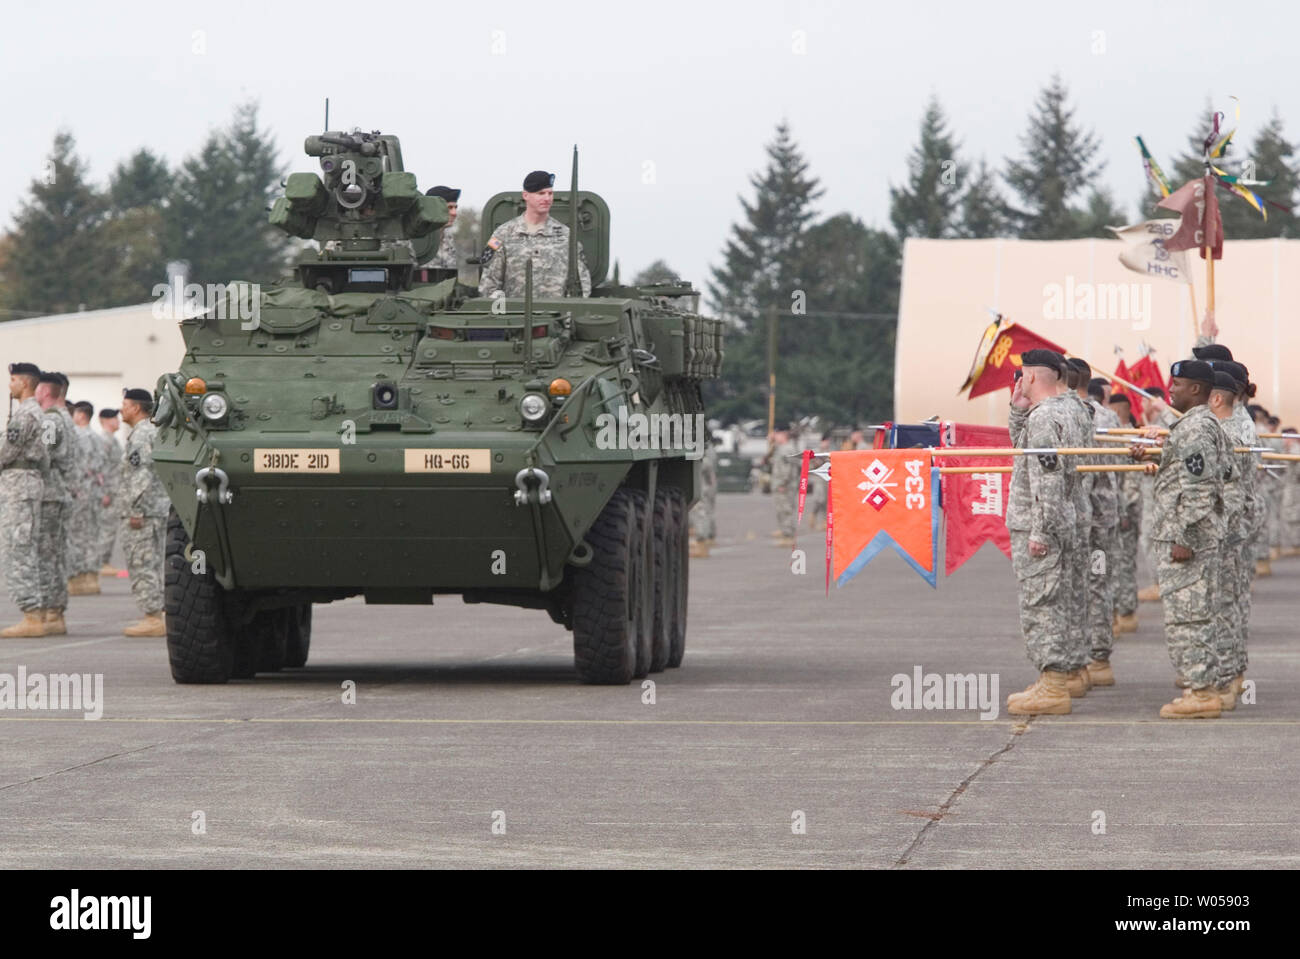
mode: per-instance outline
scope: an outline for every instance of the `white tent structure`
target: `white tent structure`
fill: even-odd
[[[1129,365],[1138,360],[1143,341],[1152,348],[1165,373],[1172,362],[1189,356],[1194,340],[1193,315],[1187,285],[1135,273],[1118,262],[1121,240],[1093,239],[1058,241],[907,239],[904,249],[895,366],[895,421],[916,423],[932,415],[967,423],[1005,425],[1010,393],[1005,390],[969,400],[959,393],[993,309],[1110,373],[1117,365],[1116,345]],[[1258,401],[1293,426],[1300,413],[1300,240],[1228,240],[1216,268],[1216,317],[1220,330],[1218,341],[1229,346],[1259,386]],[[1205,264],[1194,252],[1187,253],[1187,266],[1194,279],[1197,311],[1205,310]]]

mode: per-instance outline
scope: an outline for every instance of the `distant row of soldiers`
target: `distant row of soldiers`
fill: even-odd
[[[155,427],[149,422],[153,395],[142,389],[125,390],[119,419],[132,428],[124,447],[116,439],[120,412],[109,409],[99,411],[102,433],[90,428],[95,409],[89,402],[68,403],[69,379],[61,373],[40,370],[34,363],[10,363],[11,412],[0,450],[0,559],[11,598],[23,614],[21,621],[0,631],[4,638],[66,635],[65,613],[69,595],[100,594],[99,577],[117,573],[109,564],[116,540],[122,542],[133,596],[144,618],[122,630],[127,636],[163,636],[163,540],[169,500],[151,465]]]
[[[1144,509],[1142,473],[1076,472],[1076,465],[1098,465],[1104,459],[1058,455],[1053,449],[1097,447],[1097,431],[1131,425],[1127,399],[1106,395],[1085,363],[1045,349],[1025,352],[1008,417],[1012,444],[1029,452],[1015,460],[1007,517],[1026,649],[1040,677],[1024,691],[1007,697],[1008,712],[1019,715],[1064,714],[1091,688],[1116,683],[1110,660],[1116,634],[1137,630],[1136,560],[1144,517],[1149,528],[1150,556],[1163,606],[1166,641],[1182,695],[1159,710],[1162,718],[1214,718],[1234,708],[1246,675],[1251,586],[1261,542],[1267,555],[1268,489],[1256,453],[1233,451],[1259,447],[1260,440],[1247,404],[1254,391],[1248,371],[1225,347],[1202,338],[1193,358],[1172,364],[1168,407],[1156,402],[1147,409],[1158,420],[1144,439],[1162,441],[1159,464],[1148,463],[1150,494]],[[1130,453],[1141,461],[1150,456],[1153,448],[1136,442]]]

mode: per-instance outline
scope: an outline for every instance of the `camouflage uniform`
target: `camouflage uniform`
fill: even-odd
[[[1282,503],[1282,548],[1293,550],[1300,547],[1300,463],[1291,462],[1286,464],[1286,471],[1281,474],[1284,479],[1284,487]]]
[[[1229,465],[1226,435],[1208,405],[1193,406],[1171,429],[1165,443],[1154,491],[1155,512],[1152,535],[1157,562],[1156,573],[1163,603],[1166,640],[1174,667],[1193,690],[1214,687],[1232,676],[1223,675],[1216,650],[1215,631],[1219,608],[1220,556],[1224,530],[1223,476]],[[1193,558],[1183,562],[1172,561],[1171,550],[1176,543],[1193,551]]]
[[[1007,509],[1007,524],[1011,537],[1013,568],[1018,580],[1021,624],[1028,657],[1036,669],[1069,672],[1079,667],[1076,646],[1070,635],[1069,546],[1076,535],[1075,498],[1076,477],[1065,458],[1052,454],[1015,457]],[[1076,428],[1075,411],[1066,395],[1049,397],[1027,411],[1011,407],[1008,423],[1013,445],[1020,449],[1068,446]],[[1030,539],[1048,546],[1048,554],[1036,558],[1029,553]]]
[[[1151,536],[1155,513],[1154,494],[1155,478],[1141,473],[1142,495],[1142,525],[1140,529],[1139,546],[1141,553],[1147,557],[1150,569],[1154,572],[1157,565],[1157,558]],[[1167,408],[1147,425],[1168,429],[1180,419],[1171,409]]]
[[[117,486],[121,470],[122,448],[112,434],[102,433],[97,437],[102,449],[104,483],[100,493],[100,510],[98,518],[98,542],[97,549],[99,562],[102,567],[110,562],[120,520],[117,509],[116,500]],[[109,506],[102,506],[102,496],[108,496],[110,500]]]
[[[1070,456],[1064,464],[1074,477],[1074,497],[1076,532],[1066,553],[1069,566],[1070,602],[1068,617],[1068,628],[1075,651],[1070,670],[1084,668],[1091,657],[1092,633],[1089,605],[1089,581],[1091,561],[1090,545],[1093,521],[1093,490],[1096,474],[1074,472],[1074,466],[1094,462],[1091,457]],[[1065,407],[1071,414],[1072,429],[1064,442],[1055,445],[1070,447],[1091,447],[1095,445],[1094,436],[1095,429],[1092,406],[1073,391],[1064,393]]]
[[[49,468],[46,474],[41,506],[42,518],[38,550],[41,608],[63,610],[68,606],[68,522],[81,487],[81,470],[80,451],[74,435],[75,427],[66,410],[60,405],[44,411],[42,425],[45,441],[49,449]]]
[[[443,229],[438,249],[432,259],[420,264],[420,268],[458,270],[460,265],[459,259],[450,227]]]
[[[42,409],[33,396],[21,402],[14,410],[0,446],[0,556],[11,600],[25,613],[42,608],[37,550],[41,531],[41,502],[44,491],[44,476],[49,464],[49,452],[44,440]]]
[[[1091,657],[1095,660],[1108,661],[1114,642],[1113,620],[1115,607],[1114,587],[1115,575],[1114,568],[1118,550],[1119,508],[1118,473],[1091,473],[1092,482],[1091,493],[1092,519],[1089,537],[1088,624]],[[1094,415],[1094,428],[1120,429],[1119,417],[1108,407],[1090,399]],[[1094,458],[1099,465],[1114,465],[1117,460],[1098,456]],[[1086,445],[1097,446],[1094,436],[1090,431]]]
[[[1120,521],[1117,539],[1116,558],[1113,567],[1114,578],[1113,582],[1115,610],[1121,617],[1136,614],[1138,602],[1137,595],[1137,556],[1142,519],[1144,475],[1135,471],[1115,474],[1119,479],[1118,508]]]
[[[530,227],[521,215],[498,227],[493,233],[481,257],[480,295],[487,297],[501,289],[508,298],[524,297],[525,273],[524,264],[527,257],[533,257],[533,296],[540,298],[556,298],[564,295],[568,272],[569,228],[552,217],[538,227]],[[591,280],[582,247],[579,243],[579,273],[583,297],[591,296]]]
[[[1282,474],[1274,470],[1259,471],[1260,481],[1257,487],[1262,491],[1264,510],[1264,526],[1256,543],[1256,558],[1261,560],[1269,558],[1271,548],[1281,547],[1281,519],[1283,484]],[[1256,445],[1270,448],[1276,452],[1282,452],[1284,448],[1284,441],[1280,439],[1257,439]],[[1276,461],[1260,460],[1259,463],[1272,463]]]
[[[1256,576],[1255,545],[1264,521],[1264,504],[1261,486],[1262,472],[1255,468],[1260,461],[1254,454],[1249,454],[1250,468],[1243,471],[1242,482],[1245,493],[1235,567],[1237,582],[1237,637],[1238,660],[1236,672],[1244,671],[1246,664],[1246,648],[1249,638],[1249,625],[1252,607],[1252,585]],[[1234,437],[1233,446],[1255,447],[1259,445],[1257,428],[1244,403],[1237,403],[1230,421],[1236,429],[1230,434]]]
[[[801,464],[793,443],[788,441],[775,447],[771,455],[771,492],[775,502],[778,526],[783,536],[794,538],[796,526],[796,506]]]
[[[690,511],[690,522],[691,532],[695,539],[701,541],[712,541],[716,539],[716,526],[717,468],[718,458],[715,445],[711,442],[707,442],[701,464],[701,486],[699,499]]]
[[[160,614],[163,608],[163,571],[165,530],[170,503],[163,486],[152,467],[152,452],[157,428],[147,419],[143,419],[130,431],[122,461],[122,470],[118,501],[121,524],[119,528],[133,596],[140,610],[146,615]],[[130,516],[143,516],[142,529],[132,529],[129,522]]]
[[[101,564],[97,561],[97,532],[94,521],[94,504],[102,494],[98,479],[102,466],[102,449],[88,427],[77,427],[69,417],[67,422],[73,425],[69,437],[78,450],[78,494],[74,500],[66,517],[67,573],[69,577],[93,573],[97,574]]]
[[[1232,455],[1228,455],[1229,467],[1224,472],[1224,537],[1221,559],[1219,620],[1216,629],[1216,649],[1224,680],[1246,670],[1246,620],[1248,613],[1241,594],[1243,580],[1241,568],[1256,494],[1255,455],[1248,453]],[[1228,448],[1251,445],[1250,438],[1255,432],[1244,433],[1242,420],[1237,418],[1235,406],[1233,415],[1220,422]]]

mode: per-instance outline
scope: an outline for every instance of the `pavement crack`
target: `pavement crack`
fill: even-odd
[[[891,868],[901,868],[909,864],[911,856],[921,845],[931,830],[935,828],[947,815],[957,800],[978,776],[1014,747],[1018,737],[1028,730],[1032,718],[1014,726],[1007,742],[984,759],[965,779],[960,782],[935,813],[920,812],[913,810],[904,810],[906,814],[924,817],[927,821]]]
[[[120,757],[155,748],[161,743],[151,743],[134,749],[124,750],[81,763],[77,764],[19,781],[0,786],[0,791],[41,781],[55,776],[85,768]]]

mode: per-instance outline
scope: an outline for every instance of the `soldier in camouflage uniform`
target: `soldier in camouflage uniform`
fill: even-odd
[[[800,468],[800,461],[787,430],[778,430],[773,433],[771,459],[771,489],[775,504],[779,535],[778,545],[793,546],[795,542],[796,508]]]
[[[133,598],[144,615],[142,620],[123,629],[126,636],[164,636],[163,605],[163,575],[165,532],[170,503],[163,486],[152,467],[152,452],[157,429],[149,419],[153,407],[151,393],[142,389],[125,390],[121,416],[132,428],[124,453],[118,502],[122,524],[119,531],[126,559]]]
[[[458,200],[461,190],[439,185],[426,190],[426,195],[442,198],[446,202],[449,214],[448,221],[442,229],[439,246],[433,258],[424,263],[420,264],[420,268],[459,270],[460,263],[453,237],[453,227],[458,214]]]
[[[1282,514],[1283,525],[1282,556],[1289,557],[1300,555],[1300,462],[1291,462],[1286,464],[1284,476],[1284,486]],[[1293,455],[1300,454],[1300,440],[1288,438],[1284,442],[1285,451]],[[1296,427],[1283,427],[1282,432],[1286,434],[1296,434]]]
[[[100,593],[98,574],[101,565],[98,558],[98,530],[95,521],[96,507],[102,496],[103,448],[91,432],[89,425],[93,407],[84,401],[74,405],[71,421],[73,425],[72,437],[79,450],[78,457],[81,470],[79,477],[79,495],[74,502],[67,518],[67,571],[69,578],[69,592],[73,595],[91,595]]]
[[[1041,675],[1024,691],[1007,697],[1008,712],[1016,715],[1063,714],[1071,713],[1071,697],[1068,687],[1069,674],[1076,668],[1077,646],[1068,626],[1071,609],[1068,550],[1077,533],[1074,490],[1077,475],[1063,457],[1048,452],[1015,457],[1006,517],[1011,539],[1013,566],[1019,586],[1020,617],[1028,658]],[[1076,412],[1072,400],[1061,391],[1066,363],[1061,355],[1049,350],[1030,350],[1022,354],[1022,376],[1016,380],[1009,417],[1009,430],[1014,447],[1025,449],[1046,449],[1073,445]]]
[[[533,296],[541,298],[555,298],[564,296],[568,273],[569,227],[549,217],[553,199],[553,174],[535,170],[525,178],[522,193],[526,212],[496,228],[480,258],[481,275],[479,288],[482,296],[488,297],[501,290],[509,298],[523,298],[525,283],[525,261],[531,257],[533,261]],[[591,296],[591,280],[582,247],[579,243],[579,274],[582,297]]]
[[[1106,686],[1115,685],[1110,660],[1114,642],[1114,604],[1113,567],[1116,553],[1119,521],[1117,473],[1099,472],[1091,474],[1090,502],[1092,515],[1088,542],[1088,619],[1087,636],[1090,659],[1086,667],[1092,685]],[[1093,427],[1087,435],[1085,446],[1097,446],[1094,433],[1098,429],[1115,429],[1120,427],[1119,419],[1105,402],[1105,380],[1091,380],[1091,366],[1081,359],[1071,358],[1070,363],[1079,373],[1078,396],[1092,409]],[[1092,459],[1098,465],[1111,465],[1111,461],[1100,456]]]
[[[41,501],[44,490],[44,475],[49,465],[49,453],[44,438],[42,410],[35,397],[41,371],[33,363],[10,363],[10,398],[21,401],[11,414],[0,447],[0,559],[11,598],[23,613],[23,619],[18,623],[0,630],[0,638],[44,637],[45,631],[37,552],[41,526]]]
[[[1215,630],[1216,650],[1220,665],[1219,689],[1222,709],[1235,710],[1238,672],[1244,674],[1246,659],[1245,651],[1246,635],[1244,613],[1240,595],[1240,574],[1241,548],[1248,531],[1247,513],[1253,508],[1255,457],[1252,453],[1232,454],[1231,449],[1249,444],[1239,440],[1239,427],[1233,416],[1239,384],[1226,367],[1234,364],[1213,360],[1215,382],[1208,404],[1224,431],[1228,450],[1228,467],[1224,472],[1224,538],[1220,561],[1219,614]]]
[[[1173,407],[1184,414],[1167,435],[1155,482],[1155,513],[1152,535],[1157,561],[1157,574],[1164,610],[1166,640],[1175,670],[1189,683],[1185,695],[1160,709],[1161,718],[1218,718],[1222,705],[1218,690],[1221,677],[1215,634],[1219,605],[1220,561],[1224,529],[1223,476],[1230,467],[1227,437],[1207,404],[1213,384],[1213,369],[1201,360],[1182,360],[1171,366],[1170,396]],[[1134,446],[1134,458],[1142,458],[1144,447]]]
[[[41,509],[42,513],[41,532],[37,551],[41,594],[41,611],[46,635],[62,635],[67,633],[64,617],[69,595],[67,572],[68,521],[81,488],[81,460],[72,422],[66,410],[62,395],[65,379],[60,373],[44,372],[35,396],[43,411],[42,428],[44,441],[49,449],[49,468],[45,475]]]
[[[709,549],[716,539],[716,520],[717,472],[718,458],[715,444],[710,434],[706,432],[706,444],[701,463],[701,489],[698,501],[690,510],[689,519],[691,531],[690,556],[700,558],[708,558]]]
[[[1154,523],[1154,477],[1146,474],[1141,474],[1142,498],[1142,526],[1140,530],[1139,549],[1147,558],[1150,569],[1154,571],[1157,565],[1157,558],[1151,534]],[[1165,404],[1162,399],[1147,400],[1145,417],[1147,425],[1167,430],[1178,420],[1177,414]],[[1139,601],[1152,602],[1160,602],[1159,586],[1153,583],[1138,592]]]
[[[1093,489],[1096,473],[1074,473],[1076,535],[1067,550],[1070,605],[1068,625],[1074,649],[1069,687],[1070,694],[1076,698],[1084,697],[1091,686],[1091,674],[1087,668],[1091,655],[1091,627],[1089,611],[1089,581],[1091,558],[1090,544],[1093,513]],[[1065,408],[1071,411],[1073,428],[1064,446],[1077,448],[1094,446],[1093,408],[1077,392],[1079,381],[1086,383],[1087,377],[1067,360],[1066,381],[1062,388],[1067,400]],[[1090,458],[1075,456],[1066,465],[1073,471],[1074,466],[1095,462]]]
[[[98,545],[99,572],[101,576],[115,576],[118,572],[110,563],[120,521],[114,499],[121,468],[122,448],[115,436],[120,426],[117,409],[100,409],[99,418],[102,431],[98,437],[103,450],[104,476],[103,495],[100,502]]]
[[[1137,627],[1137,554],[1142,515],[1142,490],[1143,474],[1134,472],[1114,473],[1118,480],[1118,512],[1119,518],[1113,577],[1115,612],[1115,634],[1136,632]],[[1123,428],[1132,425],[1131,403],[1125,394],[1115,394],[1110,399],[1110,406]]]

